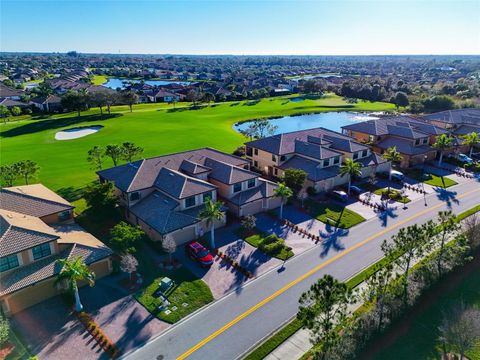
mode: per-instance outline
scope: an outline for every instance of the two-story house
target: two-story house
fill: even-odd
[[[306,187],[312,187],[319,191],[328,191],[337,186],[348,182],[348,177],[340,175],[340,167],[347,157],[360,163],[362,167],[362,177],[366,177],[374,173],[388,171],[389,163],[376,154],[372,153],[368,146],[360,143],[349,137],[324,128],[310,129],[280,134],[251,141],[246,143],[246,157],[251,161],[251,165],[269,176],[281,178],[286,170],[291,168],[304,170],[307,174]]]
[[[73,222],[73,206],[65,200],[44,186],[39,184],[5,188],[0,190],[0,306],[6,314],[13,314],[58,294],[60,290],[54,283],[56,276],[61,272],[62,268],[56,261],[60,259],[82,257],[91,270],[100,278],[111,273],[111,259],[112,251],[101,242]]]
[[[248,170],[250,164],[247,160],[209,148],[204,148],[141,160],[97,172],[101,181],[111,181],[114,185],[114,191],[120,202],[125,208],[128,221],[141,227],[153,241],[162,241],[168,234],[180,245],[198,237],[208,230],[207,224],[198,217],[202,210],[207,199],[220,200],[226,205],[225,212],[228,210],[236,216],[244,216],[280,206],[280,200],[274,197],[275,183],[262,179],[258,174]],[[216,222],[215,227],[220,227],[226,224],[226,215],[222,220]]]
[[[451,110],[439,112],[423,116],[422,119],[431,124],[446,130],[456,139],[456,144],[458,147],[458,152],[468,153],[470,149],[468,145],[463,145],[461,137],[470,133],[476,133],[480,135],[480,109],[459,109],[455,110]]]
[[[398,116],[360,122],[342,127],[343,134],[351,137],[360,142],[368,143],[376,153],[383,154],[388,148],[395,147],[402,157],[400,167],[405,168],[428,161],[434,160],[437,155],[437,150],[431,146],[435,143],[437,135],[447,133],[447,131],[428,123],[411,118],[407,116]]]

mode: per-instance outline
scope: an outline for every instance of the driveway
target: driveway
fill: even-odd
[[[239,227],[239,224],[235,224],[216,230],[215,235],[217,248],[240,264],[242,266],[257,276],[280,264],[281,261],[266,255],[240,238],[235,232]],[[220,298],[229,292],[235,289],[240,290],[240,286],[247,281],[247,278],[229,264],[215,256],[214,264],[208,268],[203,268],[186,256],[182,246],[175,255],[185,266],[197,276],[207,283],[210,288],[215,299]],[[209,238],[209,233],[206,237]]]
[[[27,309],[13,316],[12,325],[17,329],[32,353],[37,355],[39,359],[55,359],[84,360],[108,358],[67,307],[61,297],[57,296]],[[95,320],[106,334],[117,346],[121,351],[125,352],[141,345],[170,326],[151,316],[149,312],[131,296],[125,294],[116,284],[118,277],[109,276],[96,282],[95,287],[85,287],[80,290],[80,295],[85,309]]]

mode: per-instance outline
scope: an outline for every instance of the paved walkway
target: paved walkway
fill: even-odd
[[[47,359],[90,360],[108,358],[85,329],[68,308],[60,296],[56,296],[18,313],[12,317],[12,326],[18,330],[31,352],[37,355],[40,360]],[[118,278],[111,276],[97,281],[94,287],[85,287],[80,290],[81,299],[85,309],[95,320],[106,334],[119,348],[123,353],[140,346],[157,334],[166,329],[169,325],[152,316],[148,311],[131,296],[126,294],[116,284]]]
[[[215,235],[217,248],[224,253],[257,276],[279,265],[282,261],[278,259],[270,257],[241,239],[236,233],[239,227],[238,223],[216,230]],[[249,281],[244,275],[235,269],[228,263],[216,256],[214,264],[208,268],[202,268],[198,264],[187,257],[183,247],[177,251],[175,256],[191,271],[197,276],[207,283],[210,288],[215,299],[219,299],[232,290],[239,290],[242,284]]]

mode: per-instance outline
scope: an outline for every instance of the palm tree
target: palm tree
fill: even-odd
[[[391,170],[392,164],[397,163],[399,163],[402,159],[402,155],[397,151],[396,146],[394,146],[389,148],[388,148],[382,156],[383,156],[383,158],[389,161],[390,161],[390,167],[389,176],[389,180],[391,180]]]
[[[92,288],[95,282],[95,273],[91,271],[84,261],[82,257],[79,256],[71,260],[66,258],[57,260],[57,263],[61,265],[62,269],[57,276],[55,283],[59,283],[65,281],[68,283],[70,290],[74,293],[75,299],[75,311],[79,312],[83,310],[83,305],[81,304],[78,289],[77,282],[79,281],[86,280]]]
[[[469,156],[471,157],[473,152],[474,146],[479,145],[480,143],[480,137],[477,132],[472,132],[462,136],[462,144],[467,145],[471,148],[470,149]]]
[[[357,176],[361,176],[361,164],[352,160],[352,159],[347,158],[344,163],[340,168],[340,174],[342,177],[346,175],[348,175],[349,178],[348,183],[348,189],[347,191],[349,195],[350,193],[351,181],[353,177]]]
[[[436,138],[436,141],[432,146],[437,149],[440,153],[439,161],[438,162],[438,166],[442,166],[441,165],[443,158],[443,153],[444,151],[452,146],[453,138],[452,138],[445,134],[442,134]]]
[[[283,218],[283,208],[285,201],[293,195],[293,191],[287,186],[283,183],[279,183],[277,188],[274,189],[274,196],[279,198],[281,199],[280,210],[280,218]]]
[[[199,214],[199,219],[206,221],[207,225],[210,226],[211,238],[211,249],[215,249],[215,239],[214,235],[215,225],[215,220],[222,220],[224,217],[224,213],[222,210],[223,203],[219,201],[214,202],[208,197],[205,203],[205,207]]]

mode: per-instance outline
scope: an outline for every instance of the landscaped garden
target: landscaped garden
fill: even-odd
[[[184,267],[179,269],[170,271],[157,269],[155,272],[157,276],[150,282],[148,286],[138,292],[135,296],[138,301],[149,311],[160,319],[173,324],[182,318],[212,301],[213,301],[213,296],[208,286],[200,279],[196,277]],[[162,293],[170,304],[163,311],[159,309],[163,302],[159,292],[160,288],[160,282],[164,277],[168,277],[174,281],[174,286]]]
[[[324,223],[332,225],[339,228],[347,229],[356,225],[366,220],[360,215],[350,210],[343,206],[330,202],[322,203],[312,200],[307,200],[306,204],[306,208],[310,215],[320,221]]]
[[[281,260],[285,260],[295,255],[289,247],[287,247],[284,240],[278,237],[274,234],[266,234],[260,232],[249,236],[248,235],[245,239],[246,242],[255,247],[256,247],[268,255],[277,258]]]
[[[138,104],[133,106],[133,112],[130,112],[128,106],[113,106],[111,114],[100,115],[99,109],[95,108],[82,112],[80,118],[73,113],[39,116],[24,116],[20,120],[0,125],[2,163],[7,164],[26,159],[34,161],[40,166],[38,181],[60,193],[81,187],[95,179],[95,174],[87,160],[87,151],[96,145],[118,144],[128,140],[146,149],[142,156],[149,157],[208,146],[230,152],[243,143],[246,139],[232,128],[233,124],[243,120],[268,117],[331,111],[372,111],[393,110],[394,104],[362,102],[350,105],[337,95],[327,95],[318,99],[307,99],[299,103],[287,101],[285,97],[272,98],[254,102],[247,101],[205,105],[194,108],[185,103],[177,103],[174,110],[173,105],[164,103]],[[61,141],[55,140],[55,134],[60,130],[76,126],[103,125],[102,131],[75,140]],[[114,165],[108,159],[102,166],[106,168]]]
[[[423,171],[419,169],[412,169],[407,171],[406,170],[406,175],[414,179],[429,185],[437,187],[446,188],[457,184],[457,182],[447,177],[443,176],[439,176],[434,174],[428,173],[423,173]]]
[[[376,190],[375,189],[374,194],[384,197],[386,197],[392,200],[402,203],[409,203],[411,200],[407,197],[409,196],[403,196],[401,192],[395,189],[389,188],[380,188]]]

